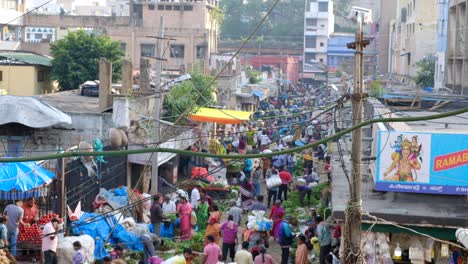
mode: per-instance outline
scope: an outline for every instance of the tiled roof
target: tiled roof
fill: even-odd
[[[51,65],[52,58],[46,56],[34,54],[35,53],[17,52],[0,52],[0,58],[5,58],[14,60],[25,64],[36,65],[51,66],[52,64]]]

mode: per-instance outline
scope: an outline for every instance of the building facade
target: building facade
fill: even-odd
[[[390,69],[389,60],[390,62],[390,47],[389,43],[390,25],[391,21],[396,19],[397,11],[397,1],[391,1],[381,0],[381,13],[379,21],[379,32],[378,39],[379,43],[378,50],[378,72],[382,74],[384,73],[388,73]]]
[[[467,14],[466,10],[468,4],[466,0],[461,1],[449,1],[448,23],[447,50],[446,57],[447,55],[446,87],[452,90],[456,94],[468,95],[468,46],[466,40],[468,34],[466,30],[468,26],[468,21],[466,20]]]
[[[328,0],[308,0],[306,3],[304,27],[304,64],[309,64],[315,61],[325,65],[327,64],[327,55],[328,39],[330,35],[334,30],[334,25],[333,2]]]
[[[439,5],[436,1],[428,0],[397,0],[397,18],[390,23],[389,46],[390,44],[390,72],[395,75],[406,77],[407,81],[416,76],[417,70],[416,63],[427,56],[434,56],[437,49],[437,25],[439,14]]]
[[[208,66],[210,54],[217,52],[218,24],[215,13],[219,12],[217,0],[203,0],[199,1],[187,0],[182,0],[177,2],[167,1],[150,2],[146,1],[135,1],[130,8],[132,12],[132,16],[88,16],[30,14],[23,19],[19,34],[22,40],[19,44],[19,49],[45,54],[49,53],[50,43],[65,36],[67,31],[79,28],[94,31],[110,36],[112,40],[121,41],[121,47],[125,52],[126,56],[138,70],[141,57],[150,57],[153,63],[156,55],[156,49],[158,41],[154,36],[158,34],[160,25],[160,17],[164,17],[164,32],[170,39],[164,42],[163,68],[168,71],[182,71],[196,64],[201,65],[205,70]],[[43,33],[36,38],[36,31],[33,36],[31,30],[45,29],[48,31],[45,37]],[[65,6],[69,3],[61,3]]]
[[[0,94],[6,94],[24,96],[29,96],[53,92],[57,88],[53,81],[48,78],[51,70],[51,58],[39,55],[29,53],[5,52],[0,52]]]
[[[437,22],[437,45],[436,60],[434,82],[434,87],[437,91],[445,86],[446,57],[445,55],[447,50],[447,40],[448,18],[448,14],[449,0],[438,0],[439,10],[439,18]]]
[[[355,41],[355,34],[337,33],[333,33],[330,37],[328,44],[328,69],[333,72],[340,68],[345,61],[354,59],[355,54],[354,50],[348,49],[346,45],[347,43],[351,43]]]

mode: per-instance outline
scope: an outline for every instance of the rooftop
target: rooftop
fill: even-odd
[[[8,63],[15,64],[37,65],[47,66],[51,66],[52,64],[51,65],[52,58],[47,56],[24,52],[7,52],[3,51],[1,52],[0,53],[0,64],[3,64],[5,60],[8,60]]]
[[[99,106],[99,97],[93,97],[81,96],[78,89],[72,90],[54,93],[34,96],[43,102],[47,103],[64,112],[77,113],[98,113],[102,112]]]

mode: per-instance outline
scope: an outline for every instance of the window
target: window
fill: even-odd
[[[37,33],[35,34],[34,35],[36,40],[41,40],[42,38],[42,34],[38,33],[40,34]]]
[[[143,57],[154,57],[155,55],[155,45],[153,44],[141,44],[140,50],[141,49],[140,55]]]
[[[320,42],[320,47],[324,47],[324,43],[322,42]]]
[[[325,59],[321,58],[318,60],[322,63],[325,61],[323,60]]]
[[[314,53],[305,53],[305,63],[311,63],[311,61],[316,59],[316,54]]]
[[[180,5],[177,5],[173,6],[173,9],[176,10],[180,10]]]
[[[413,10],[415,10],[416,6],[416,0],[413,0]],[[444,1],[444,3],[445,3],[445,2]]]
[[[45,72],[40,70],[37,72],[37,78],[38,82],[43,82],[45,79]]]
[[[328,12],[328,2],[319,2],[319,12]]]
[[[165,8],[165,10],[172,10],[172,5],[166,5]]]
[[[198,59],[202,59],[205,58],[205,46],[197,46],[196,55]]]
[[[401,22],[405,23],[406,21],[407,15],[407,11],[406,7],[405,7],[401,9]]]
[[[184,45],[171,45],[170,52],[171,52],[170,57],[173,58],[184,58]]]
[[[164,5],[158,5],[158,10],[164,10]]]
[[[184,6],[184,11],[193,11],[193,6],[189,5],[185,5],[187,6]]]
[[[3,81],[3,71],[0,71],[0,81]]]
[[[125,54],[126,52],[126,43],[125,42],[121,42],[120,45],[121,52],[122,50]]]
[[[317,26],[317,19],[307,18],[306,21],[306,26],[315,27]]]
[[[316,37],[312,36],[306,36],[305,43],[305,48],[316,48]]]
[[[149,10],[155,10],[155,5],[153,4],[149,4],[148,6]],[[122,8],[123,8],[123,7],[122,6]]]

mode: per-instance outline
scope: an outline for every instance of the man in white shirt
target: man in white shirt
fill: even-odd
[[[44,256],[44,263],[51,264],[58,264],[58,260],[56,252],[57,250],[58,240],[57,233],[59,224],[59,220],[57,218],[53,218],[50,223],[46,224],[44,227],[43,232],[42,245],[42,249]]]
[[[200,195],[199,188],[201,187],[198,183],[197,186],[193,189],[191,193],[191,197],[190,201],[192,206],[192,209],[196,209],[198,204],[198,202],[200,199]]]
[[[164,202],[162,206],[162,210],[164,214],[175,214],[176,212],[176,204],[172,201],[169,195],[166,195],[164,199]]]

